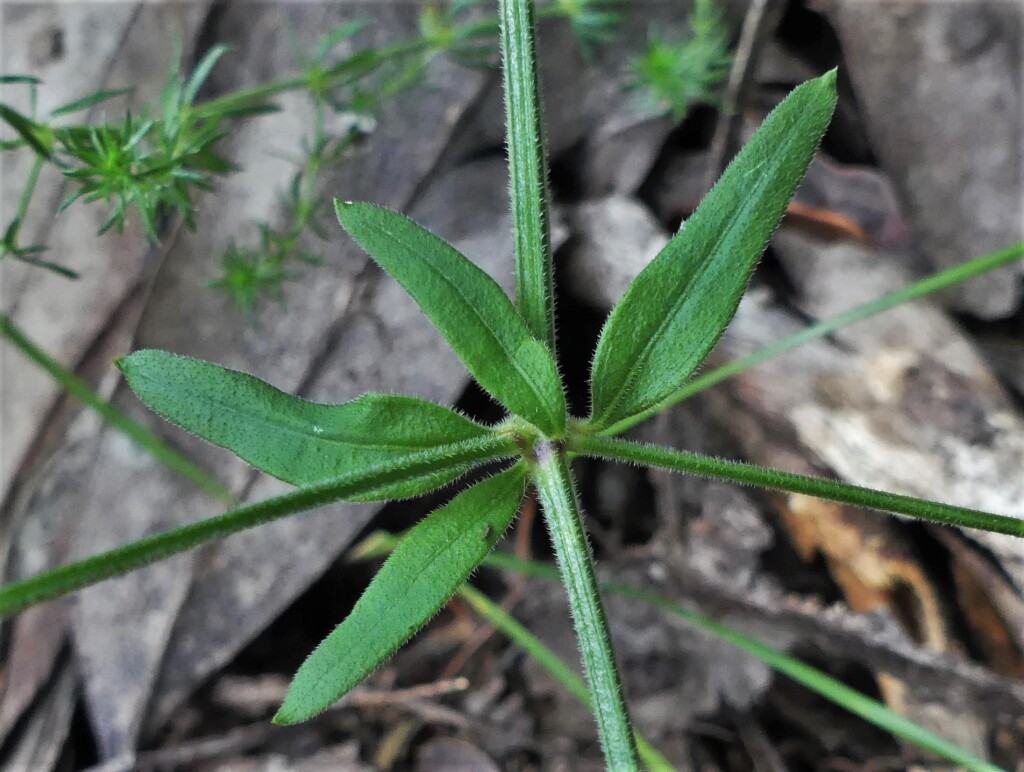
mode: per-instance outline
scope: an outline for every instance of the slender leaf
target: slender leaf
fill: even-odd
[[[800,86],[771,113],[692,216],[650,265],[636,278],[610,316],[599,340],[592,370],[592,423],[597,430],[646,410],[677,390],[702,362],[732,318],[752,272],[807,167],[831,117],[836,99],[834,71]]]
[[[483,388],[509,410],[534,424],[549,436],[558,437],[564,430],[566,418],[565,399],[555,361],[545,345],[530,334],[530,330],[507,296],[492,278],[443,240],[401,214],[371,204],[335,202],[339,221],[368,254],[400,283],[436,325]]]
[[[489,436],[492,432],[445,407],[411,397],[369,394],[343,404],[327,405],[296,398],[252,376],[203,361],[147,349],[121,359],[118,364],[129,384],[146,404],[169,421],[231,451],[263,471],[295,485],[307,485],[329,479],[346,470],[354,470],[425,451],[436,454],[439,467],[417,478],[375,491],[369,498],[399,498],[419,495],[449,482],[467,471],[470,464],[448,465],[445,460],[448,449]]]
[[[438,460],[434,452],[421,452],[398,460],[349,472],[282,496],[237,508],[218,516],[152,536],[109,551],[0,588],[0,618],[112,577],[135,570],[153,562],[250,528],[336,501],[358,499],[373,491],[388,487],[407,479],[420,477],[437,466]],[[470,442],[452,451],[447,461],[453,464],[490,461],[515,456],[516,448],[508,440],[496,436]]]
[[[51,117],[57,117],[73,113],[90,108],[105,101],[124,95],[132,93],[134,89],[130,88],[121,88],[123,89],[102,90],[89,95],[80,99],[65,104],[57,108],[50,113]]]
[[[612,460],[658,467],[705,477],[721,479],[776,490],[813,496],[846,504],[904,515],[942,524],[973,528],[1020,537],[1024,537],[1024,519],[991,513],[853,485],[837,481],[790,473],[746,463],[726,460],[697,454],[615,439],[577,434],[568,441],[570,450],[582,454]]]
[[[1024,257],[1024,242],[1018,242],[1004,248],[970,260],[954,267],[938,272],[914,283],[810,325],[763,347],[747,355],[702,374],[687,383],[654,406],[640,413],[617,422],[600,431],[601,435],[613,436],[623,432],[661,411],[721,382],[733,377],[756,365],[868,318],[904,304],[961,283]]]
[[[18,75],[12,74],[10,75],[0,75],[0,84],[19,84],[40,85],[43,81],[33,76],[25,75]]]
[[[324,711],[372,672],[427,622],[450,598],[492,548],[514,518],[525,490],[525,475],[519,466],[467,489],[408,532],[347,617],[306,660],[297,673],[274,722],[280,724],[298,723]]]
[[[93,410],[110,425],[127,436],[169,468],[182,475],[213,496],[229,504],[234,502],[234,497],[226,487],[179,453],[149,429],[135,421],[112,404],[103,400],[91,389],[89,385],[54,359],[25,335],[6,314],[0,314],[0,335],[16,347],[21,353],[47,373],[71,395]]]
[[[228,51],[228,46],[221,44],[211,48],[202,58],[183,87],[181,101],[182,105],[191,105],[219,59]]]
[[[40,246],[21,248],[11,253],[11,257],[27,264],[48,270],[67,279],[76,280],[79,278],[79,273],[73,270],[56,263],[40,258],[34,256],[35,254],[47,251],[48,248]]]
[[[0,118],[7,122],[27,144],[31,146],[41,157],[49,159],[52,153],[53,137],[53,132],[49,127],[39,124],[24,116],[6,105],[0,104]]]

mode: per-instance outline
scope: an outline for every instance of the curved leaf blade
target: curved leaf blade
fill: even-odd
[[[356,500],[407,497],[422,494],[461,476],[472,464],[447,462],[447,448],[492,435],[491,431],[445,407],[412,397],[368,394],[343,404],[325,405],[294,397],[250,375],[207,362],[160,351],[142,350],[121,359],[118,364],[130,386],[149,407],[169,421],[232,452],[259,469],[294,485],[309,485],[352,471],[426,451],[437,451],[438,468],[411,479],[384,487]]]
[[[681,386],[701,364],[732,318],[752,272],[804,174],[830,120],[836,102],[835,70],[798,87],[769,115],[691,217],[658,256],[636,278],[609,317],[599,340],[592,369],[592,425],[598,430],[652,408]]]
[[[383,566],[346,619],[318,646],[297,672],[285,700],[273,721],[279,724],[292,724],[307,720],[327,709],[386,660],[444,605],[490,551],[513,520],[525,491],[525,473],[520,465],[469,488],[410,530]]]
[[[566,403],[557,366],[547,347],[533,336],[522,317],[499,285],[488,275],[441,238],[397,212],[368,203],[349,203],[334,201],[340,223],[363,249],[411,295],[447,340],[482,387],[509,410],[530,422],[550,437],[561,437],[566,421]]]

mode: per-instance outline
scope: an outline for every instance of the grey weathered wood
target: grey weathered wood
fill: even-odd
[[[859,0],[830,0],[820,3],[838,32],[851,79],[876,153],[899,191],[922,252],[935,267],[947,267],[1024,238],[1024,105],[1024,45],[1024,6],[1014,0],[905,0],[894,3]],[[1020,266],[1012,266],[948,295],[949,306],[987,318],[1010,316],[1020,302]]]
[[[1,4],[0,72],[32,74],[45,80],[38,93],[41,113],[102,88],[137,87],[137,96],[126,103],[136,108],[159,92],[165,80],[174,34],[182,36],[186,50],[205,12],[205,4],[150,4],[126,3],[94,5],[70,3]],[[80,272],[77,282],[8,259],[0,262],[0,307],[40,345],[67,366],[75,366],[141,276],[146,258],[152,251],[133,220],[123,235],[112,234],[98,240],[94,235],[108,214],[105,205],[75,206],[56,218],[56,208],[68,191],[61,176],[47,169],[40,180],[22,231],[23,244],[48,244],[47,258]],[[60,393],[51,377],[20,359],[4,343],[0,359],[0,500],[4,499],[31,443],[40,431],[39,421]],[[6,228],[13,215],[33,159],[30,152],[0,153],[0,227]],[[3,86],[0,99],[27,111],[27,90],[20,86]],[[96,119],[105,107],[99,106],[89,114]],[[108,110],[122,109],[123,103],[112,102]],[[85,112],[69,120],[82,120]]]

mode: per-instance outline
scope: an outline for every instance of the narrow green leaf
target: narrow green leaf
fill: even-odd
[[[278,725],[303,722],[328,708],[372,672],[427,622],[450,598],[493,547],[514,518],[525,490],[524,470],[518,466],[468,489],[409,531],[347,617],[306,660],[297,673],[282,706],[273,720]]]
[[[519,646],[584,705],[593,712],[592,698],[586,684],[569,665],[507,612],[481,592],[467,584],[462,584],[457,594],[486,621],[493,625],[514,643]],[[484,564],[520,571],[527,575],[559,581],[559,573],[554,567],[534,561],[523,561],[499,552],[493,552],[484,559]],[[351,560],[368,560],[390,554],[401,541],[401,536],[378,530],[349,552]],[[671,772],[674,768],[640,732],[634,730],[635,742],[642,762],[652,772]]]
[[[657,413],[689,398],[702,391],[737,375],[756,365],[890,309],[964,282],[1024,257],[1024,242],[1018,242],[1002,249],[974,258],[954,267],[935,273],[914,283],[810,325],[763,347],[747,355],[704,373],[685,384],[656,405],[638,414],[616,422],[599,432],[606,436],[618,435]]]
[[[422,476],[374,491],[365,500],[415,496],[443,485],[467,471],[471,464],[448,465],[447,458],[451,448],[492,435],[492,431],[444,407],[412,397],[368,394],[346,403],[331,405],[315,403],[289,395],[252,376],[203,361],[154,350],[144,350],[117,361],[130,386],[149,407],[168,420],[221,447],[227,448],[259,469],[294,485],[309,485],[341,474],[428,450],[438,458],[438,468]]]
[[[49,159],[52,153],[53,137],[53,131],[48,127],[37,123],[19,113],[6,105],[0,104],[0,118],[9,124],[27,144],[31,146],[41,157]]]
[[[337,501],[358,499],[369,492],[395,485],[403,480],[421,476],[438,466],[435,454],[421,452],[390,462],[349,472],[281,496],[231,510],[219,516],[154,535],[109,551],[0,588],[0,618],[112,577],[132,571],[154,562],[214,540],[297,513]],[[517,450],[507,439],[496,436],[469,442],[452,452],[451,464],[500,460],[515,455]]]
[[[134,89],[130,88],[121,88],[123,89],[102,90],[89,95],[80,99],[65,104],[57,108],[50,113],[51,117],[57,117],[73,113],[90,108],[105,101],[124,95],[132,93]]]
[[[0,84],[17,84],[40,85],[43,81],[33,76],[25,75],[12,75],[0,75]]]
[[[196,66],[182,90],[181,101],[182,105],[192,105],[199,91],[209,76],[217,62],[229,49],[226,45],[221,44],[213,47],[207,52]]]
[[[531,422],[550,437],[561,437],[566,422],[566,404],[557,368],[548,347],[531,335],[530,330],[507,296],[491,277],[443,240],[399,213],[371,204],[335,202],[339,221],[365,251],[405,288],[442,333],[483,388],[510,411]]]
[[[592,372],[592,424],[597,430],[651,408],[679,388],[703,361],[732,318],[752,272],[807,167],[832,115],[836,99],[834,71],[800,86],[770,114],[691,217],[652,263],[636,278],[610,316],[598,342]]]
[[[77,280],[79,276],[78,272],[60,265],[56,263],[40,258],[33,256],[37,253],[47,251],[48,248],[40,246],[35,247],[21,248],[11,253],[11,257],[27,264],[48,270],[65,278],[73,280]]]
[[[978,529],[1024,538],[1024,519],[991,513],[805,475],[795,474],[742,462],[733,461],[682,451],[635,443],[617,439],[578,434],[570,438],[568,445],[572,452],[611,460],[663,468],[704,477],[714,478],[786,492],[797,493],[852,505],[909,516],[937,523]]]

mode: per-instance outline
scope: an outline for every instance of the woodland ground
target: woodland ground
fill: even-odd
[[[347,560],[346,551],[373,528],[407,528],[438,501],[339,507],[266,527],[23,615],[4,626],[0,664],[0,766],[19,772],[107,767],[162,770],[599,769],[602,760],[591,718],[554,680],[457,601],[342,705],[311,724],[282,729],[268,724],[296,667],[356,600],[375,567]],[[978,753],[1011,769],[1024,752],[1024,549],[1010,538],[921,525],[831,504],[589,461],[576,467],[602,576],[656,590],[801,657]],[[730,124],[741,138],[797,83],[838,65],[841,97],[835,121],[714,360],[723,361],[909,281],[1022,238],[1022,9],[997,0],[792,0],[745,66],[752,79]],[[500,417],[409,300],[333,225],[307,245],[326,264],[303,269],[251,319],[207,286],[228,243],[252,238],[252,220],[278,217],[277,197],[311,113],[304,99],[285,97],[283,113],[245,123],[226,143],[226,155],[247,170],[199,200],[197,231],[169,228],[156,248],[132,222],[122,236],[93,237],[105,213],[80,206],[54,220],[62,183],[47,177],[25,230],[83,275],[77,283],[6,261],[0,264],[2,306],[36,341],[251,501],[286,487],[156,420],[120,384],[110,361],[131,348],[160,347],[242,369],[307,398],[337,402],[367,390],[417,394],[490,421]],[[635,432],[635,437],[1024,517],[1024,318],[1019,265],[835,334],[706,392]],[[587,65],[560,23],[545,24],[541,44],[556,221],[560,343],[577,414],[586,411],[586,373],[603,314],[696,203],[729,151],[714,143],[720,116],[713,106],[695,106],[682,124],[642,115],[622,88],[624,63],[652,26],[665,36],[684,34],[687,2],[632,3],[621,37]],[[680,769],[745,771],[941,768],[728,646],[637,602],[607,598],[632,713],[640,730]],[[27,574],[220,509],[59,394],[54,384],[7,348],[1,348],[0,555],[8,575]],[[415,31],[415,7],[403,3],[195,3],[4,4],[0,70],[39,75],[45,105],[132,82],[148,97],[160,90],[176,31],[189,61],[215,42],[233,46],[204,89],[207,97],[291,72],[287,28],[301,47],[346,18],[374,17],[367,39],[397,39]],[[499,79],[438,59],[423,86],[386,105],[352,159],[323,176],[323,195],[376,201],[406,211],[454,243],[508,287],[512,280]],[[573,664],[578,653],[560,587],[485,569],[474,581]],[[542,560],[551,557],[540,516],[529,506],[502,548]],[[5,156],[1,187],[5,223],[17,200],[29,161]],[[724,7],[737,35],[748,3],[731,0]]]

